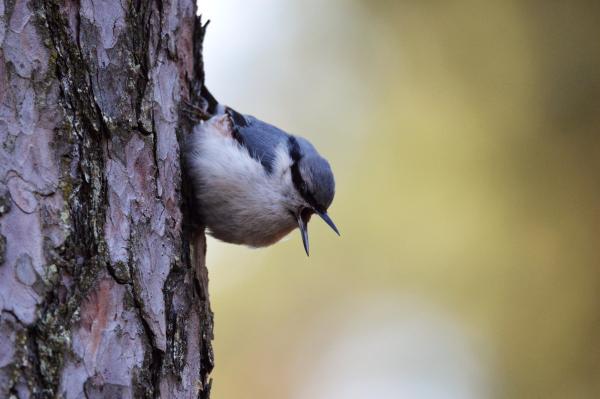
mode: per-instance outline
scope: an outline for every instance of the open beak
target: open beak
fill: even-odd
[[[331,219],[326,212],[321,213],[317,212],[318,215],[333,229],[338,236],[340,236],[340,234],[337,228],[334,223]]]
[[[307,231],[309,218],[313,213],[317,213],[335,232],[339,237],[340,233],[334,223],[331,219],[326,212],[321,213],[313,210],[309,208],[304,208],[296,217],[301,234],[305,251],[308,257],[309,253],[309,246],[308,229]]]
[[[306,252],[307,256],[309,256],[309,241],[307,228],[308,220],[305,221],[303,217],[303,212],[300,212],[297,216],[298,225],[300,230],[303,242],[304,248]]]

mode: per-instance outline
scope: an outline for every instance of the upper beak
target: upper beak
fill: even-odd
[[[307,224],[308,220],[306,221],[302,218],[302,214],[301,212],[297,215],[297,219],[302,238],[305,251],[306,251],[307,256],[309,256],[309,241],[307,228]]]
[[[340,234],[337,228],[334,223],[331,219],[326,212],[321,213],[317,212],[318,215],[333,229],[338,236],[340,236]]]

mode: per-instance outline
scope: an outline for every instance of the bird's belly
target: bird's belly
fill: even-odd
[[[295,219],[279,198],[279,194],[274,186],[261,179],[254,179],[253,184],[243,184],[237,180],[224,176],[219,181],[207,179],[204,185],[204,189],[198,197],[202,215],[211,235],[223,241],[257,247],[263,247],[273,244],[291,232],[298,225]]]
[[[220,240],[231,243],[246,245],[253,247],[262,247],[271,245],[277,242],[294,230],[297,226],[291,217],[283,218],[271,218],[258,215],[251,217],[246,216],[239,218],[230,213],[227,222],[214,220],[210,216],[206,218],[207,226],[211,235]],[[222,210],[219,214],[222,214],[228,211]]]
[[[291,181],[289,176],[274,172],[269,174],[260,162],[254,158],[232,138],[214,133],[210,123],[198,126],[191,144],[194,150],[188,157],[194,184],[195,195],[199,212],[211,235],[223,241],[257,247],[268,246],[280,240],[297,226],[296,221],[289,209],[295,209],[296,204],[290,204],[288,192],[291,187]]]

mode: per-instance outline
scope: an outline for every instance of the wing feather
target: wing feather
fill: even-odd
[[[230,115],[235,131],[234,136],[237,141],[248,150],[251,156],[262,164],[270,174],[273,170],[273,166],[277,156],[277,148],[282,144],[286,145],[290,135],[278,128],[262,121],[252,116],[241,114],[228,107],[227,113]]]

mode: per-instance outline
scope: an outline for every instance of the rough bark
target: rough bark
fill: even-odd
[[[195,98],[203,81],[201,43],[204,31],[195,15],[195,0],[100,0],[0,0],[0,243],[0,398],[9,397],[117,397],[208,398],[210,389],[212,317],[208,298],[204,235],[188,226],[187,187],[182,186],[179,144],[188,124],[179,112],[182,101]]]

